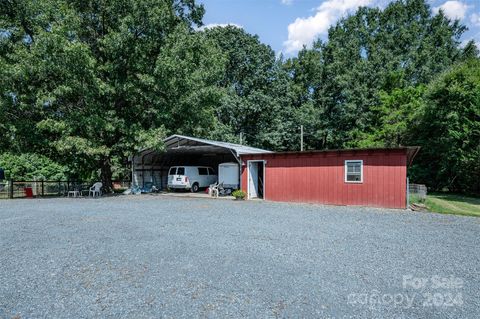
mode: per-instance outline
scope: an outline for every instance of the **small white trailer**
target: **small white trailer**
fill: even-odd
[[[231,190],[239,189],[239,163],[229,162],[227,163],[223,163],[219,164],[218,169],[218,182],[221,183],[223,182],[223,187],[227,189],[233,189]]]

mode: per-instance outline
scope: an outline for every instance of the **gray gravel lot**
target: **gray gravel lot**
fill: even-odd
[[[480,218],[366,208],[181,198],[143,195],[96,199],[48,199],[0,201],[0,318],[144,318],[241,317],[392,318],[480,318]],[[426,280],[425,286],[419,288],[422,278]]]

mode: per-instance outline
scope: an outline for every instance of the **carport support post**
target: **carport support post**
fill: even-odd
[[[133,188],[134,184],[134,171],[135,159],[135,155],[132,155],[131,166],[131,181],[130,188]]]
[[[163,169],[166,161],[164,156],[163,158],[162,156],[162,161],[160,167],[160,189],[162,190],[164,189],[163,178]],[[168,175],[168,168],[167,170],[167,177]],[[167,184],[168,184],[168,178],[167,180]],[[165,185],[167,186],[169,185]],[[164,187],[166,188],[168,187]]]
[[[234,150],[230,149],[231,154],[232,154],[239,164],[239,188],[241,191],[242,187],[242,162],[241,155],[237,154],[239,153],[234,152]]]

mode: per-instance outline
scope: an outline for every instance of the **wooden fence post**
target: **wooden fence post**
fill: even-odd
[[[41,183],[41,196],[44,197],[44,180],[42,180]]]
[[[13,186],[14,182],[13,179],[9,181],[9,198],[12,199],[13,199]]]

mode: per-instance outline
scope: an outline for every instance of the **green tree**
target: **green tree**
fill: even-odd
[[[181,41],[195,36],[193,26],[200,25],[204,10],[192,0],[133,0],[100,2],[96,1],[66,1],[58,0],[42,1],[25,0],[21,1],[2,1],[0,14],[1,90],[0,111],[5,138],[0,145],[19,152],[38,152],[68,164],[73,174],[88,178],[99,169],[101,180],[109,187],[115,167],[122,167],[126,158],[145,141],[150,147],[155,140],[158,148],[172,118],[168,98],[161,94],[166,91],[154,83],[167,73],[160,68],[169,68],[162,60],[177,36]],[[198,114],[192,110],[189,115]]]
[[[453,67],[443,74],[429,86],[425,94],[425,105],[419,123],[412,132],[411,143],[421,145],[422,149],[415,161],[413,176],[414,180],[424,182],[437,191],[447,187],[451,191],[463,191],[480,193],[480,59],[474,59]]]
[[[168,131],[186,135],[191,135],[201,137],[208,137],[216,126],[218,121],[215,111],[220,105],[224,91],[219,85],[224,72],[226,60],[224,55],[212,40],[207,38],[203,32],[189,33],[182,28],[178,28],[168,39],[164,48],[157,58],[153,84],[150,89],[157,97],[159,101],[155,109]]]
[[[322,149],[327,147],[327,143],[326,139],[330,133],[327,130],[328,125],[323,101],[324,97],[322,82],[324,75],[323,43],[320,41],[316,41],[311,49],[303,48],[298,54],[297,58],[288,59],[283,66],[290,78],[289,89],[292,110],[290,115],[293,123],[290,132],[293,135],[294,139],[290,141],[289,149],[299,149],[298,129],[300,125],[304,125],[304,149]]]
[[[477,54],[471,45],[464,49],[460,49],[460,37],[466,29],[459,21],[451,21],[441,12],[433,16],[430,8],[425,0],[399,0],[389,4],[385,9],[371,8],[361,8],[353,15],[343,18],[329,30],[327,42],[318,44],[309,50],[319,59],[320,67],[316,77],[310,78],[303,86],[304,96],[309,96],[314,106],[322,118],[315,132],[320,132],[323,138],[318,138],[315,148],[353,147],[367,144],[381,122],[382,112],[377,106],[382,103],[380,93],[389,94],[395,90],[429,83],[435,76],[455,63]],[[302,73],[302,64],[308,63],[310,56],[302,52],[293,64],[299,66]]]
[[[27,153],[17,155],[9,153],[0,154],[0,167],[4,168],[5,170],[6,179],[26,180],[30,181],[37,180],[63,180],[66,178],[68,169],[44,156],[35,154]]]
[[[219,85],[224,91],[221,103],[216,110],[216,115],[219,121],[217,129],[212,132],[211,137],[238,142],[240,133],[244,135],[244,142],[251,145],[276,150],[284,149],[288,144],[290,136],[287,128],[291,120],[290,117],[289,78],[283,67],[281,60],[275,58],[275,52],[268,46],[260,42],[257,36],[250,35],[242,29],[234,26],[210,28],[204,31],[207,37],[214,41],[226,58],[226,66],[223,74],[220,78]]]
[[[389,93],[383,92],[379,93],[380,99],[380,103],[372,107],[372,111],[376,113],[378,119],[373,130],[370,134],[364,134],[364,139],[359,142],[359,146],[370,147],[374,146],[379,147],[392,147],[407,146],[412,140],[413,127],[418,126],[421,118],[421,115],[424,110],[424,102],[425,85],[420,85],[416,87],[396,88]]]

